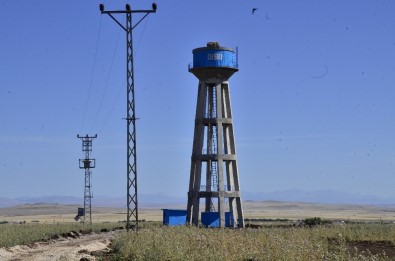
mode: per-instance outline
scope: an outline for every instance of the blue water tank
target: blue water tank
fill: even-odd
[[[212,67],[219,67],[238,68],[238,62],[237,49],[228,48],[219,46],[219,42],[209,42],[206,47],[197,48],[193,50],[193,68]]]
[[[198,79],[204,81],[209,82],[216,83],[228,80],[234,73],[238,71],[238,53],[237,49],[229,48],[225,47],[221,47],[218,42],[209,42],[206,47],[197,48],[193,50],[193,62],[188,66],[189,72],[193,73]]]
[[[201,221],[204,226],[209,227],[219,227],[219,212],[202,212],[201,215]],[[233,213],[231,212],[225,212],[225,227],[233,227],[234,223],[233,217]]]
[[[186,225],[186,219],[187,211],[185,210],[165,209],[161,209],[163,210],[163,225],[170,226],[177,226]]]

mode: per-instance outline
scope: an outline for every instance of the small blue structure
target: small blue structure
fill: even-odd
[[[78,208],[78,212],[76,216],[74,217],[75,221],[77,221],[81,219],[81,217],[85,216],[85,209],[83,208]]]
[[[78,216],[84,216],[85,214],[85,209],[83,208],[78,208]]]
[[[202,212],[201,215],[201,223],[207,227],[219,227],[219,212]],[[233,213],[231,212],[225,212],[225,227],[232,227],[234,226]]]
[[[177,226],[186,225],[186,217],[187,211],[185,210],[165,209],[161,209],[163,210],[163,225],[170,226]]]

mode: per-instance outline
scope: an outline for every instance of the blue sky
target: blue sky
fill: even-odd
[[[241,187],[242,191],[263,192],[292,189],[312,191],[326,189],[395,198],[395,124],[394,120],[395,108],[395,1],[289,1],[235,0],[171,1],[157,0],[158,11],[140,24],[134,32],[136,97],[137,123],[138,179],[139,193],[148,194],[161,192],[175,196],[187,195],[198,79],[187,71],[187,64],[192,61],[192,49],[204,46],[209,41],[218,41],[223,46],[239,48],[239,71],[230,80]],[[97,166],[93,171],[93,195],[126,195],[126,124],[123,119],[126,113],[125,60],[125,35],[109,17],[100,14],[98,5],[103,2],[108,10],[123,9],[126,1],[0,1],[0,197],[59,195],[82,196],[84,171],[78,168],[78,159],[83,157],[81,142],[75,135],[99,134],[93,145],[93,153]],[[133,9],[150,9],[151,1],[130,1]],[[258,8],[255,14],[251,14],[252,8]]]

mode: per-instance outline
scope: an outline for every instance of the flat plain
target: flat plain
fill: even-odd
[[[0,260],[96,260],[95,255],[108,255],[105,260],[225,260],[395,260],[394,226],[395,222],[395,206],[351,205],[331,205],[295,202],[263,201],[259,202],[245,201],[243,207],[248,228],[243,230],[235,229],[214,230],[191,227],[173,227],[159,226],[162,216],[162,208],[177,209],[185,209],[185,205],[166,205],[139,208],[139,219],[152,222],[144,222],[139,233],[125,233],[123,228],[126,217],[126,208],[93,207],[92,212],[93,227],[99,228],[103,226],[113,227],[120,230],[107,229],[102,233],[97,232],[86,234],[77,227],[85,226],[74,220],[78,205],[42,204],[29,204],[0,209],[0,231],[6,241],[0,249]],[[329,226],[308,227],[297,221],[314,217],[335,221]],[[219,242],[217,251],[209,251],[208,242]],[[37,239],[25,241],[34,234]],[[67,227],[64,232],[60,232],[63,227]]]
[[[335,205],[311,203],[271,201],[243,201],[244,215],[246,219],[287,219],[295,221],[313,217],[319,217],[323,219],[335,220],[366,221],[378,221],[395,222],[395,205],[380,206],[372,205]],[[5,221],[18,223],[24,221],[27,223],[35,222],[44,223],[63,223],[76,222],[74,218],[77,212],[78,205],[42,204],[29,204],[5,208],[0,208],[0,222]],[[120,222],[126,220],[126,208],[98,207],[92,207],[92,218],[93,222]],[[162,208],[175,209],[185,209],[185,205],[163,205],[154,207],[145,207],[139,208],[139,219],[149,221],[162,221]]]

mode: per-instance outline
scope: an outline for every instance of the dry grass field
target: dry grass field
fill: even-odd
[[[324,219],[337,220],[368,221],[377,221],[381,220],[386,221],[395,221],[395,206],[384,206],[362,205],[335,205],[312,203],[289,202],[269,201],[256,202],[248,201],[243,204],[246,219],[247,218],[263,218],[274,219],[281,218],[293,220],[298,220],[313,217],[320,217]]]
[[[247,201],[243,203],[245,219],[282,219],[299,220],[312,217],[319,217],[324,219],[337,220],[368,221],[395,221],[395,206],[346,205],[328,205],[312,203],[265,201],[259,202]],[[25,221],[28,223],[39,221],[41,223],[64,223],[75,222],[73,218],[76,214],[78,206],[72,205],[61,205],[34,204],[30,205],[24,205],[7,208],[0,208],[0,221],[17,222],[21,222]],[[124,221],[126,218],[126,209],[105,207],[93,207],[92,211],[93,221],[99,223]],[[163,205],[163,206],[152,208],[139,208],[139,219],[143,219],[149,221],[162,221],[162,208],[179,209],[186,209],[185,205]]]
[[[74,217],[77,215],[77,208],[80,206],[74,205],[42,204],[29,204],[6,208],[0,208],[0,221],[7,221],[13,223],[17,223],[25,221],[27,223],[50,223],[75,223]],[[126,209],[122,208],[100,207],[92,207],[92,218],[93,222],[101,223],[104,222],[113,222],[124,221],[126,218]],[[144,209],[139,209],[139,219],[143,219],[153,221],[157,221],[161,220],[162,216],[161,208],[152,208]]]
[[[246,201],[243,206],[249,229],[204,229],[192,227],[161,227],[159,222],[144,222],[138,234],[111,230],[125,225],[126,209],[102,207],[93,207],[93,233],[84,236],[80,229],[90,229],[73,220],[78,206],[73,205],[41,204],[24,205],[0,209],[0,231],[3,236],[2,248],[0,248],[0,260],[79,260],[83,258],[96,261],[94,254],[112,252],[103,260],[261,260],[395,260],[395,206],[330,205],[306,203],[269,201],[257,202]],[[185,209],[184,205],[164,205],[159,207],[139,208],[139,219],[150,221],[162,221],[162,208]],[[296,221],[319,216],[323,220],[359,221],[362,223],[348,222],[310,227],[301,225],[297,222],[263,222],[269,220],[284,219]],[[67,231],[81,231],[77,237],[69,238]],[[105,233],[97,233],[106,228]],[[215,252],[210,248],[215,246]]]

